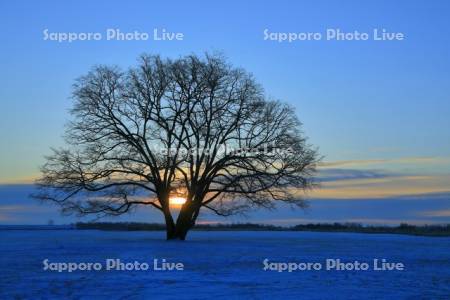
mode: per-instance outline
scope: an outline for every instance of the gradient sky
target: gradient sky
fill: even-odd
[[[0,6],[1,42],[0,55],[0,223],[41,223],[52,217],[62,223],[73,219],[59,219],[53,208],[39,207],[26,196],[32,186],[28,185],[38,174],[38,168],[50,146],[62,146],[62,135],[70,106],[71,85],[77,77],[86,73],[94,64],[115,64],[125,68],[136,63],[137,56],[145,52],[171,57],[207,51],[222,51],[234,65],[243,67],[254,74],[269,96],[288,102],[295,106],[311,143],[318,146],[325,160],[319,176],[323,188],[311,193],[311,209],[306,214],[282,209],[280,213],[256,213],[251,221],[293,223],[304,220],[317,221],[349,220],[374,223],[417,222],[450,222],[450,2],[442,1],[331,1],[229,1],[225,2],[197,1],[193,4],[183,1],[129,1],[125,3],[110,1],[26,1],[1,1]],[[371,32],[374,28],[405,33],[405,41],[309,41],[286,43],[262,40],[264,28],[274,32],[323,32],[328,28],[339,28],[343,31]],[[91,41],[64,43],[43,40],[43,30],[48,28],[50,32],[103,32],[108,28],[117,28],[124,32],[137,30],[151,33],[155,28],[184,33],[184,41]]]

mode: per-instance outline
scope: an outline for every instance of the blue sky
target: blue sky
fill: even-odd
[[[311,143],[319,147],[326,163],[321,176],[333,175],[333,180],[324,181],[322,189],[309,196],[313,199],[330,199],[348,206],[347,214],[340,212],[333,215],[335,219],[383,219],[383,213],[374,216],[369,213],[370,209],[356,208],[347,201],[368,201],[384,200],[409,195],[423,195],[424,199],[434,199],[437,192],[439,205],[430,200],[429,208],[421,210],[429,216],[439,214],[433,221],[450,221],[449,201],[442,207],[442,194],[450,193],[450,5],[447,1],[424,1],[229,1],[225,3],[206,1],[191,3],[184,1],[131,1],[124,3],[109,1],[40,1],[1,1],[0,6],[1,37],[0,68],[0,200],[5,206],[0,211],[0,222],[41,222],[53,212],[34,220],[31,216],[20,219],[18,212],[11,208],[13,198],[33,205],[32,200],[23,200],[25,193],[17,192],[14,196],[1,190],[11,188],[6,184],[28,183],[38,175],[38,168],[50,146],[62,146],[62,135],[70,106],[71,85],[76,77],[86,73],[94,64],[115,64],[125,68],[136,63],[137,56],[145,52],[171,57],[207,51],[222,51],[234,65],[243,67],[254,74],[269,96],[291,103],[296,109]],[[323,32],[328,28],[339,28],[343,31],[371,32],[374,28],[405,33],[404,41],[309,41],[282,43],[264,40],[263,30],[268,29],[272,32]],[[155,28],[184,33],[184,41],[91,41],[64,43],[43,40],[43,30],[48,28],[50,32],[103,32],[108,28],[117,28],[124,32],[131,31],[151,32]],[[393,199],[398,220],[421,220],[419,216],[408,214],[408,204]],[[310,219],[319,219],[319,206],[312,201]],[[287,214],[281,213],[270,218],[288,218]]]

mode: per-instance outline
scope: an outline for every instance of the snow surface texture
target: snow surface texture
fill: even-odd
[[[2,230],[0,234],[0,299],[236,299],[450,299],[450,238],[343,233],[281,232],[191,232],[185,242],[165,242],[163,232],[110,232],[89,230],[27,231]],[[375,257],[404,263],[406,271],[309,271],[285,272],[263,271],[263,262],[266,258],[274,262],[323,262],[328,258],[339,258],[343,261],[371,262]],[[125,262],[148,262],[151,266],[154,258],[165,259],[170,262],[183,262],[185,271],[78,271],[71,273],[63,273],[44,271],[42,261],[47,258],[52,262],[104,262],[108,258],[118,258]]]

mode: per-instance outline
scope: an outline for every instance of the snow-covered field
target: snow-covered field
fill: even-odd
[[[46,231],[2,230],[0,234],[0,299],[93,299],[97,298],[120,299],[221,299],[243,298],[258,299],[450,299],[450,239],[393,235],[380,235],[341,233],[275,232],[190,232],[187,242],[165,242],[163,232],[118,232],[63,230]],[[344,262],[367,262],[372,266],[373,259],[385,259],[391,262],[402,262],[405,266],[405,271],[340,271],[332,270],[283,272],[265,271],[263,262],[266,258],[271,262],[320,262],[325,266],[325,259],[339,258]],[[88,271],[62,272],[43,270],[45,258],[52,262],[98,262],[102,264],[102,271]],[[149,263],[150,271],[105,271],[107,258],[116,258],[124,262]],[[164,259],[168,262],[180,262],[184,264],[184,271],[153,271],[153,259]]]

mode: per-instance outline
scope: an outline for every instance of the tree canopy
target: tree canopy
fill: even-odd
[[[167,228],[167,237],[184,239],[188,230],[193,226],[201,210],[206,209],[223,216],[245,211],[255,207],[274,208],[277,201],[287,202],[303,208],[306,204],[299,192],[312,187],[318,155],[316,150],[308,144],[301,130],[301,124],[292,107],[282,102],[268,99],[262,88],[248,72],[230,65],[222,56],[207,54],[203,56],[192,55],[173,60],[149,55],[142,55],[137,66],[124,71],[117,67],[96,66],[86,75],[79,78],[73,86],[72,120],[68,124],[65,135],[66,147],[53,150],[42,169],[42,176],[37,182],[40,188],[37,198],[57,202],[65,213],[108,215],[121,215],[137,205],[150,205],[164,214]],[[170,200],[176,197],[185,199],[177,219],[173,218]]]

